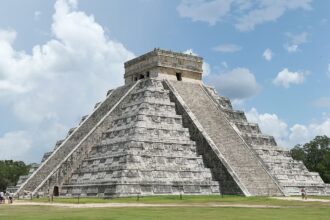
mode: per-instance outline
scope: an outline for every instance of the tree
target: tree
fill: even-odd
[[[15,186],[19,178],[19,176],[27,174],[29,170],[30,166],[25,164],[23,161],[3,160],[4,161],[0,161],[0,191],[5,191],[8,186]]]
[[[292,148],[290,152],[292,157],[296,160],[302,160],[305,165],[309,171],[318,172],[325,183],[330,183],[330,138],[326,136],[316,136],[313,140],[307,143],[302,146],[297,144],[294,148]]]

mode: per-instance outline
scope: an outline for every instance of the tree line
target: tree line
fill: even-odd
[[[1,161],[0,162],[0,191],[5,191],[8,186],[15,186],[19,178],[19,176],[28,174],[30,167],[30,165],[26,165],[23,161],[3,160]]]
[[[296,160],[304,161],[303,162],[309,171],[318,172],[325,183],[330,183],[330,138],[326,136],[317,136],[311,141],[303,145],[297,145],[290,150],[291,156]]]

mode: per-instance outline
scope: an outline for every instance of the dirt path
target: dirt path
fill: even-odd
[[[305,199],[307,200],[303,200],[299,197],[272,197],[273,199],[284,200],[294,201],[309,202],[319,202],[330,203],[330,200],[323,199],[309,198]]]
[[[229,207],[250,208],[284,208],[280,206],[266,205],[260,205],[238,204],[219,204],[215,203],[197,204],[199,203],[193,204],[161,204],[151,203],[153,204],[145,203],[99,203],[79,204],[57,203],[52,203],[30,202],[23,201],[25,202],[23,202],[18,201],[13,204],[10,205],[15,206],[50,206],[57,207],[78,208],[112,208],[133,207]]]

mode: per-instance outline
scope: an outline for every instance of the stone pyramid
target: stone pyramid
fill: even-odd
[[[28,176],[22,177],[16,189],[16,196],[27,194],[32,195],[41,195],[99,197],[134,196],[139,195],[184,194],[202,195],[217,194],[239,194],[248,196],[263,195],[295,195],[300,193],[300,188],[304,187],[309,194],[322,195],[330,194],[330,186],[324,183],[317,173],[309,172],[302,162],[293,160],[287,150],[278,146],[273,137],[262,134],[257,124],[247,122],[244,112],[233,110],[229,99],[219,96],[214,88],[206,86],[202,83],[202,58],[191,55],[157,49],[125,63],[125,85],[108,92],[105,101],[96,104],[93,112],[88,116],[84,116],[77,128],[72,128],[65,139],[57,142],[53,151],[45,154],[39,167],[32,169]]]

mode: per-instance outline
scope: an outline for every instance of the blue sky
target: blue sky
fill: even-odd
[[[94,104],[104,98],[106,90],[123,84],[123,62],[151,50],[156,47],[197,54],[203,57],[206,64],[204,80],[206,84],[215,86],[220,94],[230,97],[236,109],[241,109],[245,111],[250,121],[258,122],[264,132],[275,136],[280,146],[289,147],[311,140],[315,135],[330,135],[330,26],[330,1],[312,0],[256,0],[252,1],[246,0],[123,0],[119,1],[111,0],[62,0],[54,1],[32,0],[0,0],[0,159],[18,159],[30,162],[38,162],[43,153],[51,149],[57,140],[63,138],[70,127],[76,126],[81,116],[90,113]]]

